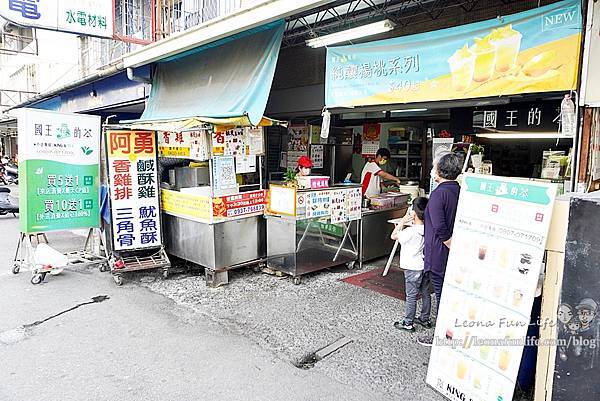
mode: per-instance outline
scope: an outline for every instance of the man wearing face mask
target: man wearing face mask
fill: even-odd
[[[368,161],[363,168],[361,175],[362,191],[364,196],[369,197],[375,196],[381,193],[381,180],[383,179],[393,181],[400,184],[400,179],[384,171],[381,167],[387,163],[391,156],[390,151],[386,148],[380,148],[376,154],[375,159]]]

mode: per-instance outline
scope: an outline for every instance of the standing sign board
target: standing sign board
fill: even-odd
[[[566,239],[564,274],[558,286],[561,290],[557,319],[558,346],[555,364],[551,364],[554,375],[552,397],[547,399],[554,401],[592,401],[598,399],[598,379],[600,372],[600,272],[598,265],[600,254],[600,228],[596,223],[600,214],[599,198],[595,192],[574,198],[570,202],[568,227]]]
[[[20,177],[19,188],[20,228],[22,232],[27,233],[69,229],[99,227],[99,171],[100,117],[78,114],[56,112],[32,109],[17,110],[18,116],[19,146],[19,173]]]
[[[53,30],[84,35],[113,38],[113,12],[114,2],[106,0],[5,0],[0,4],[0,16],[5,19],[16,24],[35,28]]]
[[[113,236],[113,246],[116,251],[134,250],[161,246],[161,233],[159,207],[160,194],[158,189],[157,170],[157,148],[155,132],[149,131],[133,131],[109,130],[106,134],[107,161],[109,174],[111,209]]]
[[[435,336],[428,369],[427,383],[451,400],[457,401],[512,400],[536,288],[542,263],[556,192],[555,185],[506,178],[467,174],[461,191],[435,332]]]

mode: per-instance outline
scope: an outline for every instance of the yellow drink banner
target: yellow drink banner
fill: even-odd
[[[161,189],[161,197],[162,211],[176,216],[207,223],[212,222],[213,210],[212,199],[209,197],[187,194],[176,191]]]
[[[516,94],[561,91],[576,89],[581,47],[582,25],[581,5],[579,0],[568,0],[492,20],[420,34],[353,45],[327,48],[325,102],[328,108],[475,98]]]

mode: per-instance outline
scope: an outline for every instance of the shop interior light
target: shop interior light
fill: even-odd
[[[560,133],[554,132],[541,132],[537,133],[527,132],[514,132],[508,133],[486,133],[476,134],[476,136],[480,138],[497,139],[559,139],[563,138],[568,139],[573,139],[573,137],[564,135]]]
[[[395,26],[395,23],[388,19],[386,19],[381,21],[369,24],[346,30],[323,36],[307,40],[306,45],[310,47],[316,48],[365,37],[374,35],[392,30]]]
[[[412,108],[410,109],[391,110],[390,109],[390,113],[401,113],[420,112],[424,112],[429,110],[426,108]],[[386,111],[383,111],[383,113],[386,113]]]

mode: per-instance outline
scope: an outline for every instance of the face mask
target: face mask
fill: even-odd
[[[387,160],[385,159],[381,159],[383,160],[380,160],[378,164],[381,166],[385,165],[387,162]]]
[[[430,172],[430,176],[433,181],[437,182],[438,180],[438,176],[435,168],[432,168]]]

